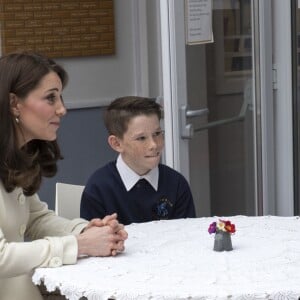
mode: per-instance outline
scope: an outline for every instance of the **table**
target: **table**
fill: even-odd
[[[217,217],[160,221],[129,225],[125,227],[129,234],[125,252],[115,257],[80,259],[77,265],[64,266],[57,268],[38,268],[33,275],[33,283],[38,284],[43,281],[48,290],[52,291],[58,288],[64,296],[72,300],[76,300],[83,296],[88,299],[99,300],[113,298],[120,300],[142,300],[149,299],[153,300],[196,299],[270,299],[274,300],[293,299],[299,299],[300,295],[300,217],[278,217],[272,216],[256,217],[235,216],[226,218],[236,225],[237,232],[232,236],[233,251],[223,252],[213,251],[214,235],[210,235],[207,230],[210,223],[218,221]]]

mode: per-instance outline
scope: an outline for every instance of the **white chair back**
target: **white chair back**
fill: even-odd
[[[55,209],[56,215],[69,219],[79,218],[80,216],[80,205],[81,197],[84,187],[85,186],[63,183],[56,183],[56,188]]]

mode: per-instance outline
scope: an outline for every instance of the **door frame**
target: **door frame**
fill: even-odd
[[[274,112],[275,128],[274,132],[275,146],[275,176],[276,214],[286,216],[294,215],[294,187],[293,164],[293,129],[292,82],[292,58],[291,7],[291,1],[272,0],[273,8],[272,6],[273,19],[277,21],[273,23],[274,33],[273,42],[273,46],[274,60],[276,61],[277,77],[277,89],[274,95],[275,108]]]
[[[252,53],[254,64],[254,71],[255,77],[252,89],[254,92],[254,130],[255,155],[256,165],[255,163],[256,182],[255,186],[256,190],[256,215],[276,214],[275,207],[275,175],[274,126],[274,102],[273,63],[273,42],[272,19],[272,0],[266,0],[262,1],[256,0],[252,0],[252,34],[253,46]]]
[[[186,101],[187,94],[181,92],[186,90],[186,76],[185,72],[178,72],[178,70],[185,70],[186,63],[184,59],[176,60],[176,55],[172,55],[172,49],[176,49],[176,54],[182,58],[185,58],[185,43],[179,43],[175,33],[184,36],[184,19],[176,20],[174,19],[175,11],[175,5],[174,0],[165,0],[160,2],[161,36],[162,74],[163,88],[165,132],[165,161],[167,165],[179,171],[189,180],[189,162],[188,155],[181,155],[181,153],[187,153],[188,149],[188,141],[179,139],[180,132],[178,114],[180,105],[179,101]]]

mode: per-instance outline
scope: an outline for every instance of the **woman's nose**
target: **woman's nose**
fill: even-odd
[[[61,99],[58,103],[56,110],[56,114],[61,117],[65,115],[67,112],[66,108],[62,100]]]

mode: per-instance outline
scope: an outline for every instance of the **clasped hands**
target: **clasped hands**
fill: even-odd
[[[78,257],[83,255],[94,256],[115,256],[118,252],[123,252],[125,248],[124,243],[128,236],[123,224],[120,224],[117,219],[117,214],[113,214],[107,216],[102,219],[92,219],[84,229],[83,232],[77,235],[78,247]]]

